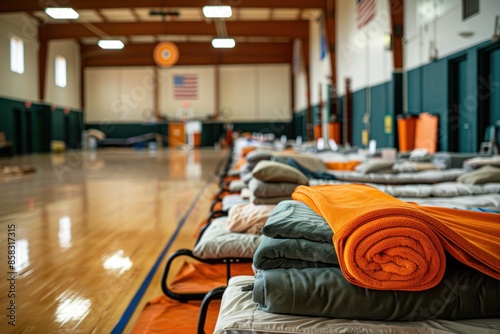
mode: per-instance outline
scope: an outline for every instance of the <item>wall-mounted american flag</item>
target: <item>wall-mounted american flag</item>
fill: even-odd
[[[367,24],[375,15],[375,1],[377,0],[356,0],[356,9],[357,29],[361,28]]]
[[[173,81],[174,86],[173,93],[174,100],[196,100],[198,97],[198,74],[177,74],[173,76]]]

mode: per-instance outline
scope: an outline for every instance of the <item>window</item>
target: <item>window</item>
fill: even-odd
[[[464,20],[475,14],[479,13],[479,0],[462,0],[462,19]]]
[[[23,40],[19,38],[15,37],[10,37],[10,68],[13,72],[21,74],[24,73],[24,47]]]
[[[62,56],[56,56],[55,59],[55,82],[56,86],[61,87],[66,87],[67,83],[66,59]]]

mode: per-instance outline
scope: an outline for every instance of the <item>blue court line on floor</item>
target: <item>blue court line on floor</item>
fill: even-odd
[[[138,305],[151,282],[160,264],[163,260],[166,254],[177,237],[182,227],[186,221],[194,207],[210,182],[212,182],[213,174],[205,183],[196,197],[190,205],[183,217],[180,220],[176,229],[157,259],[152,268],[146,277],[131,301],[120,319],[112,331],[111,334],[121,334],[124,330]],[[217,175],[219,171],[221,164],[225,159],[220,160],[215,170]]]

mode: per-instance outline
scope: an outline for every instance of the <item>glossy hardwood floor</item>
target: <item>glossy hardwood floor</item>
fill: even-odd
[[[111,332],[171,238],[179,222],[197,195],[201,192],[201,196],[169,250],[169,254],[181,247],[193,247],[195,230],[203,219],[207,217],[211,198],[218,188],[214,171],[218,163],[227,156],[227,152],[208,149],[186,151],[165,149],[153,152],[114,148],[98,150],[96,154],[71,151],[58,155],[33,155],[11,158],[0,158],[0,165],[28,165],[36,168],[36,174],[12,177],[0,177],[0,283],[0,333],[107,333]],[[165,259],[130,320],[124,332],[130,332],[137,317],[147,301],[161,293],[159,280]],[[9,251],[15,254],[15,263],[9,264]],[[15,316],[15,326],[9,323],[9,315]]]

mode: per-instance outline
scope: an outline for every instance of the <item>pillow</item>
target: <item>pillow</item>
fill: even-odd
[[[307,177],[300,171],[292,167],[282,163],[271,161],[264,160],[257,163],[257,164],[252,172],[253,177],[261,181],[270,182],[284,182],[295,183],[301,185],[307,185],[308,181]]]
[[[241,149],[241,157],[246,157],[247,154],[257,149],[256,147],[252,146],[246,146]]]
[[[355,170],[360,173],[364,174],[371,173],[376,173],[391,172],[392,167],[395,161],[391,161],[379,159],[373,159],[356,166]]]
[[[487,165],[474,171],[466,173],[458,177],[457,181],[461,183],[470,184],[481,184],[493,182],[500,182],[500,168],[495,167]]]
[[[252,193],[249,188],[243,188],[240,192],[240,196],[244,199],[249,199],[251,197]]]
[[[290,196],[298,185],[298,184],[294,183],[280,182],[274,183],[261,181],[253,177],[248,186],[250,190],[255,197],[265,198],[276,197]]]
[[[252,177],[252,172],[246,172],[241,174],[241,180],[246,184],[248,184],[249,183],[253,176]]]
[[[250,203],[257,205],[275,205],[281,202],[282,201],[288,200],[292,200],[291,196],[276,197],[266,198],[261,198],[253,196],[251,196],[250,199]]]
[[[226,223],[226,228],[232,232],[243,232],[256,234],[260,234],[262,228],[266,222],[271,212],[275,207],[275,205],[264,205],[244,204],[240,204],[232,207],[229,211]]]
[[[260,235],[244,233],[235,233],[229,232],[226,228],[226,222],[229,217],[220,217],[215,219],[214,219],[204,232],[200,239],[195,246],[193,250],[193,254],[198,257],[204,259],[238,258],[252,258],[254,253],[260,242],[262,237]]]
[[[463,164],[464,169],[468,171],[472,170],[488,165],[499,167],[500,167],[500,156],[492,156],[490,157],[477,157],[466,160]]]
[[[222,210],[224,211],[228,211],[232,206],[238,204],[247,203],[250,201],[249,200],[244,198],[240,195],[239,194],[236,194],[232,195],[227,195],[222,198]]]
[[[321,172],[326,171],[326,165],[324,161],[312,155],[308,154],[302,154],[282,153],[276,153],[275,156],[285,158],[290,158],[294,160],[302,167],[312,172]]]
[[[240,179],[236,180],[232,180],[229,185],[229,191],[234,193],[236,192],[240,192],[242,189],[247,187],[246,183],[242,180]]]
[[[262,160],[270,160],[273,155],[273,151],[268,150],[259,149],[248,153],[245,158],[246,158],[247,162],[255,165],[257,163]]]

